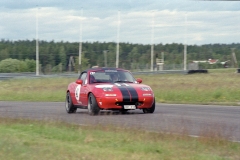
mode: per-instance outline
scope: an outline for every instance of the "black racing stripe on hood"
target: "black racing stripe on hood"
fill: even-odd
[[[138,96],[137,92],[134,87],[128,86],[121,84],[121,86],[117,86],[121,92],[123,97],[123,101],[128,102],[134,101],[134,102],[138,101]]]
[[[136,89],[130,86],[128,86],[126,87],[129,92],[130,92],[131,96],[131,101],[138,101],[138,95],[136,90],[134,90]]]
[[[130,95],[128,91],[125,87],[119,86],[118,87],[121,92],[123,97],[123,101],[128,101],[129,103],[130,99]]]

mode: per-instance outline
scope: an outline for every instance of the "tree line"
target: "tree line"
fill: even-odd
[[[79,42],[69,42],[39,41],[39,60],[41,71],[46,74],[53,72],[77,71],[78,69]],[[11,70],[7,69],[13,65],[19,67],[15,67],[15,72],[32,72],[35,70],[36,50],[36,40],[27,40],[11,41],[2,39],[0,42],[0,72],[11,72]],[[81,70],[94,66],[99,66],[116,67],[116,42],[100,42],[82,42]],[[213,59],[217,59],[221,62],[228,61],[229,68],[234,66],[232,53],[233,47],[237,60],[240,60],[239,52],[240,48],[240,43],[234,43],[230,44],[216,44],[194,45],[187,45],[187,63],[191,63],[192,61]],[[145,70],[150,69],[151,59],[151,44],[146,44],[119,43],[119,67],[131,70]],[[182,69],[184,54],[184,45],[175,43],[169,44],[164,44],[160,43],[154,45],[154,65],[156,68],[156,58],[160,59],[164,58],[164,69]],[[202,68],[214,68],[225,67],[219,64],[217,65],[203,65]]]

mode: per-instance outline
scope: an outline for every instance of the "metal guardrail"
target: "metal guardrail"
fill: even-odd
[[[188,72],[189,71],[181,70],[164,70],[160,71],[146,71],[132,72],[132,74],[187,74]]]
[[[51,77],[77,77],[80,75],[77,73],[65,73],[53,74],[49,74],[47,75],[41,74],[38,76],[33,72],[28,72],[26,73],[0,73],[0,80],[5,80],[15,78],[34,78]],[[145,75],[150,74],[187,74],[188,71],[180,70],[166,70],[162,71],[144,71],[136,72],[132,72],[132,74],[137,75],[141,74]]]
[[[0,80],[2,80],[14,78],[21,77],[29,77],[34,76],[35,73],[0,73]]]

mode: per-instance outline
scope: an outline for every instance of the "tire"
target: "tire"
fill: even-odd
[[[77,109],[73,104],[72,101],[71,97],[69,92],[67,92],[65,104],[65,106],[67,113],[75,113]]]
[[[97,103],[95,96],[91,93],[90,93],[88,97],[88,113],[91,115],[97,115],[100,111],[100,109]]]
[[[154,97],[154,101],[151,107],[149,108],[143,109],[143,112],[146,113],[153,113],[155,110],[155,99]]]

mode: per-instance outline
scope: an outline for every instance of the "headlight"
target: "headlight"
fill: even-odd
[[[151,91],[151,88],[147,87],[141,87],[141,90],[144,91]]]
[[[112,87],[103,87],[103,89],[102,87],[103,91],[113,91]]]

